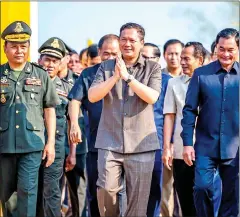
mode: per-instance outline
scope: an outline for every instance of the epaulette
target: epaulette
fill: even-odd
[[[31,62],[31,64],[45,71],[46,71],[42,66],[35,62]]]

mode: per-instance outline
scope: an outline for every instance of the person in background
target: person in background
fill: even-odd
[[[161,206],[161,215],[164,216],[172,216],[176,217],[181,216],[181,213],[179,201],[177,195],[176,190],[174,187],[173,170],[169,170],[165,167],[163,167],[163,176]],[[176,39],[170,39],[164,44],[163,51],[164,58],[167,64],[166,68],[162,69],[162,72],[166,73],[172,77],[176,77],[182,74],[182,68],[180,62],[180,56],[184,45],[180,40]],[[171,146],[173,146],[173,139],[171,142]]]
[[[56,108],[56,135],[55,142],[55,160],[50,167],[44,167],[44,164],[41,165],[39,173],[39,182],[37,214],[38,217],[52,217],[61,216],[61,195],[60,180],[63,174],[63,167],[65,156],[65,142],[66,138],[67,126],[68,125],[66,116],[67,112],[68,102],[67,96],[71,88],[70,84],[65,83],[57,76],[58,70],[61,60],[65,55],[65,46],[63,42],[57,38],[53,37],[44,42],[38,51],[40,54],[39,63],[48,73],[50,77],[53,82],[54,86],[59,97],[59,104]],[[75,165],[76,161],[76,149],[75,145],[70,143],[70,152],[67,158],[66,163],[66,171],[72,170]]]
[[[68,68],[74,72],[77,76],[79,76],[84,68],[83,67],[81,63],[80,64],[80,59],[78,53],[74,50],[72,49],[69,54],[70,54],[70,59],[68,64]]]
[[[163,72],[162,75],[162,88],[160,96],[157,101],[154,105],[154,118],[158,136],[160,149],[156,151],[155,157],[155,161],[152,175],[152,179],[150,193],[148,202],[147,215],[149,217],[161,216],[160,215],[160,208],[162,189],[162,176],[163,168],[162,159],[163,137],[163,124],[164,120],[163,113],[163,107],[164,99],[168,82],[168,80],[172,77],[167,74]],[[152,43],[145,43],[143,48],[142,51],[142,55],[147,59],[151,61],[159,62],[160,56],[161,58],[161,53],[159,47],[156,45]]]
[[[98,46],[96,44],[92,44],[94,45],[89,46],[87,50],[87,65],[88,67],[93,66],[99,63],[101,63],[101,59],[98,53]]]
[[[87,52],[88,48],[85,48],[81,50],[79,56],[80,64],[81,64],[83,69],[87,68],[88,67],[87,60]]]

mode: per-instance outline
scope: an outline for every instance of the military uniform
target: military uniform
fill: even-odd
[[[63,167],[65,156],[65,143],[67,132],[67,117],[66,119],[68,102],[67,96],[71,88],[71,85],[63,82],[59,77],[55,76],[53,79],[53,83],[56,91],[59,97],[59,103],[56,108],[56,126],[55,149],[55,160],[53,164],[49,167],[45,167],[44,162],[40,168],[39,175],[39,186],[38,201],[37,216],[56,217],[61,216],[61,201],[60,180],[62,176],[63,172]],[[63,58],[65,54],[65,48],[64,44],[60,39],[56,38],[50,38],[39,48],[39,52],[41,55],[45,55],[59,59]],[[45,136],[47,140],[47,135],[45,131]]]
[[[22,217],[31,216],[35,216],[36,210],[36,206],[38,179],[38,172],[41,161],[42,153],[45,144],[43,112],[45,108],[56,107],[58,97],[51,80],[45,70],[30,62],[26,62],[25,66],[16,78],[15,73],[10,67],[9,63],[0,66],[0,115],[1,113],[0,123],[0,199],[3,203],[4,216],[8,215],[5,205],[15,190],[18,192],[17,211],[17,216]],[[15,42],[25,42],[29,40],[31,33],[29,26],[25,23],[21,21],[16,21],[8,26],[3,32],[1,37],[6,41]]]
[[[85,116],[80,116],[78,120],[82,135],[82,142],[76,146],[76,165],[72,171],[69,171],[65,173],[66,176],[69,189],[72,208],[72,216],[86,216],[86,190],[87,186],[86,175],[86,166],[87,144],[87,130],[86,126],[88,122],[87,115],[83,114]],[[63,81],[63,82],[71,85],[72,88],[79,76],[72,71],[73,70],[68,69],[67,76],[61,80]],[[68,141],[66,138],[65,148],[66,154],[66,158],[69,153],[69,146]],[[74,51],[69,47],[69,46],[65,44],[66,49],[66,53],[70,53]]]

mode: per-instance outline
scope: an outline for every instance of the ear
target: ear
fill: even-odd
[[[39,57],[38,62],[39,66],[40,65],[41,59]]]
[[[99,57],[101,52],[99,48],[98,47],[98,55]]]
[[[201,55],[199,58],[199,61],[200,65],[203,65],[204,61],[204,59]]]

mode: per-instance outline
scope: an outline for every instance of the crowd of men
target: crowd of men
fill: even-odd
[[[239,212],[239,39],[239,32],[231,28],[224,29],[218,33],[209,52],[200,42],[192,41],[185,44],[176,39],[167,40],[163,48],[163,54],[167,66],[162,70],[159,63],[161,52],[158,46],[144,41],[145,29],[137,23],[126,23],[120,29],[119,36],[112,34],[103,35],[99,42],[84,49],[79,54],[58,37],[49,38],[38,48],[39,58],[38,63],[28,63],[31,32],[30,27],[22,21],[14,21],[0,35],[5,42],[4,49],[8,62],[0,66],[0,202],[4,217],[55,217],[66,216],[115,217],[119,216],[132,217],[180,216],[189,217],[237,217]]]

